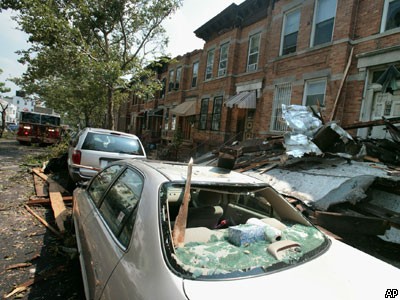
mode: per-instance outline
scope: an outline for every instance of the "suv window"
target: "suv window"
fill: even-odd
[[[111,135],[88,132],[84,142],[81,149],[109,152],[115,152],[127,154],[138,155],[145,155],[138,139],[131,138],[115,135]]]
[[[110,229],[125,248],[128,245],[133,228],[135,217],[136,208],[139,201],[143,186],[143,178],[137,173],[130,169],[126,169],[118,179],[114,183],[108,191],[100,207],[100,212]]]
[[[90,185],[87,190],[96,205],[98,205],[99,204],[103,194],[106,190],[109,185],[116,177],[119,172],[122,168],[122,166],[120,165],[113,165],[113,166],[106,168],[95,177]]]

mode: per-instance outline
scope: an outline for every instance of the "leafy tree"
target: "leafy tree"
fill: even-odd
[[[139,95],[152,96],[156,90],[160,88],[160,83],[153,79],[151,70],[142,67],[149,64],[149,58],[163,53],[164,47],[168,41],[161,23],[181,5],[182,0],[55,0],[48,1],[36,0],[25,0],[9,1],[3,0],[0,7],[17,9],[19,13],[16,19],[22,30],[29,34],[30,49],[20,52],[21,57],[20,62],[27,65],[27,70],[21,78],[14,81],[29,93],[35,93],[50,106],[57,110],[62,109],[71,115],[77,112],[88,122],[96,117],[105,117],[105,127],[114,128],[113,114],[120,101],[125,101],[129,91]],[[144,85],[144,79],[148,79]]]
[[[0,82],[0,93],[6,93],[10,91],[12,90],[4,85],[7,85],[3,82]],[[1,70],[0,68],[0,74],[4,73],[3,72],[2,68]]]

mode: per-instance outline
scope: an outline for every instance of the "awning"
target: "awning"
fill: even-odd
[[[235,107],[249,109],[256,109],[256,91],[252,90],[254,91],[245,91],[233,96],[227,101],[225,102],[225,106],[230,108]]]
[[[195,115],[196,113],[196,101],[188,101],[180,104],[170,110],[171,113],[180,116],[188,116]]]

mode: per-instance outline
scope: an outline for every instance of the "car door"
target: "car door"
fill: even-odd
[[[104,192],[104,195],[97,204],[92,214],[87,217],[84,224],[87,250],[85,262],[87,270],[88,283],[90,299],[99,299],[108,280],[115,267],[124,254],[129,242],[133,226],[133,222],[136,209],[141,193],[143,182],[140,175],[130,169],[124,169]],[[91,191],[92,195],[96,193],[97,188]]]

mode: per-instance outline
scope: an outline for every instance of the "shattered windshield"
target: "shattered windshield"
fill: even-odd
[[[328,239],[316,228],[309,223],[297,210],[271,187],[256,190],[250,187],[245,188],[223,189],[213,190],[209,187],[191,187],[189,206],[187,212],[186,225],[183,231],[184,243],[180,244],[174,244],[174,230],[178,230],[176,223],[184,194],[184,186],[167,184],[161,190],[161,216],[166,257],[174,271],[185,277],[194,279],[233,278],[262,274],[293,266],[310,259],[325,251],[329,244]]]

